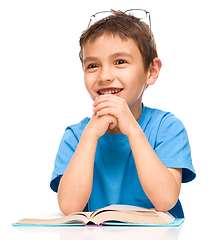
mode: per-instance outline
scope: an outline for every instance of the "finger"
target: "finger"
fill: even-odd
[[[100,103],[110,101],[116,101],[117,100],[118,102],[119,98],[120,97],[114,96],[111,94],[106,94],[108,95],[104,95],[97,97],[99,98],[96,98],[93,104],[94,108],[95,107]]]
[[[107,115],[111,115],[115,117],[117,117],[116,114],[117,110],[116,112],[116,108],[112,107],[108,107],[104,108],[98,111],[97,114],[99,116]]]
[[[100,111],[105,108],[114,107],[117,105],[118,107],[118,105],[110,101],[105,101],[107,102],[103,102],[99,103],[96,107],[94,107],[93,111],[96,113]]]
[[[117,126],[118,122],[116,118],[112,116],[109,116],[109,129],[112,129]]]
[[[99,97],[94,101],[93,106],[95,107],[100,103],[107,101],[108,101],[108,98],[104,96],[102,98],[101,96]]]
[[[117,121],[110,124],[109,125],[109,129],[111,129],[111,130],[115,128],[117,126],[117,122]]]

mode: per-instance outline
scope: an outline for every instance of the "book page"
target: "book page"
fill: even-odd
[[[174,221],[176,219],[168,212],[156,212],[159,216],[163,218],[167,223],[170,223]]]
[[[148,209],[141,207],[126,205],[110,205],[112,206],[108,206],[107,209],[117,209],[124,210],[135,211],[150,212],[154,212],[164,219],[165,221],[169,223],[173,221],[174,221],[175,218],[168,212],[159,212],[154,209],[155,208]]]
[[[105,208],[108,209],[116,209],[123,210],[138,211],[150,211],[155,212],[155,209],[153,208],[149,209],[141,207],[135,206],[127,205],[113,204],[115,205],[111,205]]]
[[[155,224],[167,224],[174,221],[174,217],[170,214],[168,213],[158,212],[154,209],[148,209],[140,207],[127,205],[113,205],[97,210],[91,214],[90,219],[93,223],[100,224],[106,221],[118,221],[132,223],[136,223]]]
[[[128,211],[133,211],[133,212],[135,211],[148,212],[156,214],[155,209],[148,209],[140,207],[127,205],[120,205],[116,204],[118,205],[111,205],[104,208],[99,209],[95,211],[91,214],[90,219],[93,219],[94,217],[102,212],[109,211],[123,211],[121,212]]]
[[[142,211],[137,211],[117,210],[113,210],[109,209],[101,212],[94,216],[92,222],[93,222],[99,225],[105,222],[111,221],[112,222],[121,222],[139,224],[168,224],[164,219],[154,212]]]
[[[69,223],[81,223],[85,224],[87,222],[87,218],[88,220],[90,214],[86,215],[86,213],[80,212],[79,213],[75,213],[64,217],[52,219],[23,219],[18,221],[17,224],[25,224],[42,225],[60,224]]]

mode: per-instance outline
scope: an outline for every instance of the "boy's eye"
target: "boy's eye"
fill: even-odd
[[[124,60],[118,60],[117,62],[116,60],[116,65],[120,65],[126,63],[128,63]]]
[[[87,68],[90,69],[99,67],[95,64],[89,64]]]

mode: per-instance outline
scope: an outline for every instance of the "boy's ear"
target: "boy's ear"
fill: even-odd
[[[148,71],[148,78],[146,82],[146,85],[153,85],[156,81],[159,75],[160,70],[162,66],[162,63],[160,59],[159,58],[155,58],[154,60],[153,58],[153,63],[150,64]]]

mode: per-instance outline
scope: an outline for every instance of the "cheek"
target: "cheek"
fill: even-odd
[[[137,71],[137,69],[134,69],[134,70],[127,74],[127,76],[125,73],[125,78],[124,78],[127,83],[127,89],[129,93],[132,93],[128,97],[132,100],[139,98],[142,95],[144,90],[145,90],[145,84],[147,77],[146,79],[146,74],[141,71]]]
[[[144,71],[140,70],[137,68],[137,69],[133,71],[133,84],[142,89],[142,86],[144,86],[147,80],[147,75]]]
[[[133,89],[133,91],[138,88],[138,89],[142,88],[142,87],[145,83],[145,79],[144,75],[134,69],[134,71],[125,71],[122,75],[122,79],[124,79],[125,86],[126,84],[128,88]]]
[[[93,82],[91,78],[86,76],[84,76],[84,83],[87,90],[91,98],[94,100],[95,98],[93,95]]]
[[[87,90],[90,91],[91,89],[91,87],[92,83],[91,85],[92,82],[90,77],[85,74],[84,75],[84,83]]]

